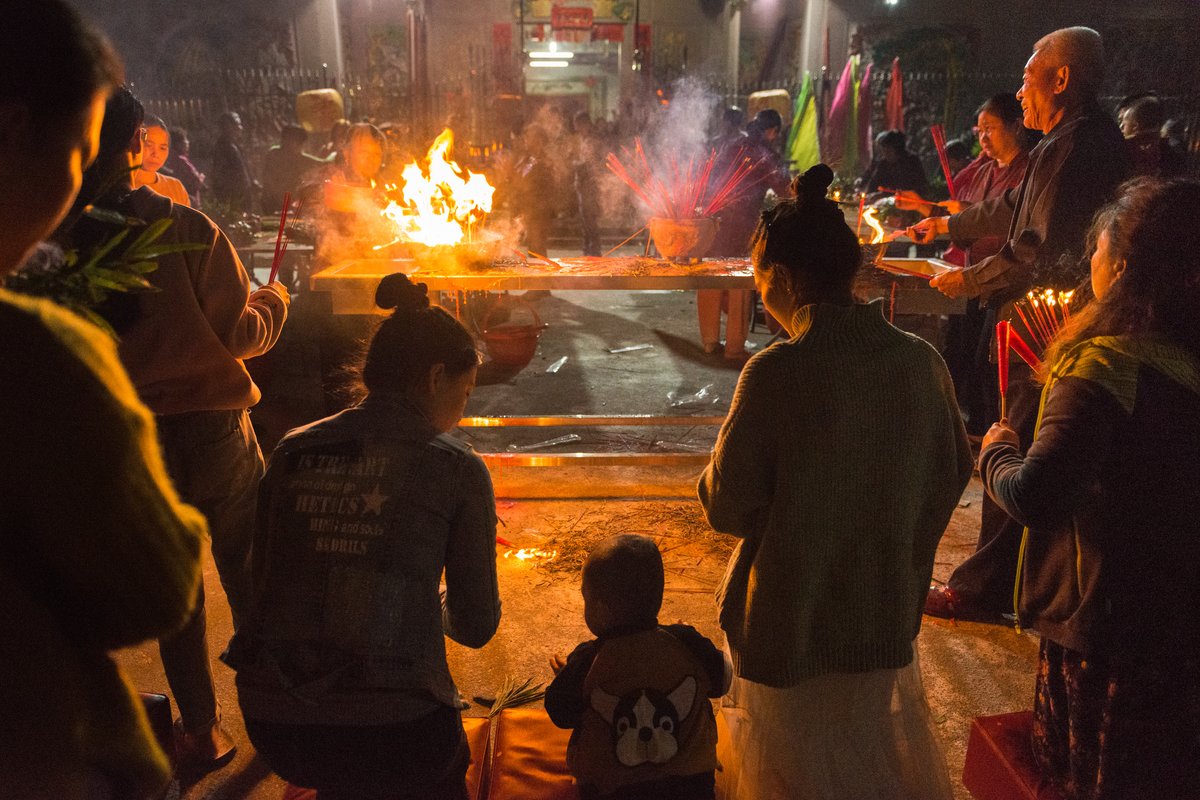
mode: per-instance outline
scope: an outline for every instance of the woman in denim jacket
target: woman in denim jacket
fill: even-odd
[[[464,778],[469,758],[460,717],[458,694],[447,665],[443,634],[466,646],[480,648],[493,636],[500,619],[494,544],[496,520],[492,485],[485,465],[470,448],[445,435],[459,421],[475,380],[478,358],[472,338],[458,322],[440,308],[430,306],[425,287],[397,274],[386,277],[377,290],[377,305],[394,310],[372,339],[362,374],[369,395],[357,406],[289,433],[276,448],[262,486],[252,568],[251,620],[236,633],[225,660],[238,671],[237,684],[249,738],[272,769],[294,784],[317,788],[321,797],[465,797]]]

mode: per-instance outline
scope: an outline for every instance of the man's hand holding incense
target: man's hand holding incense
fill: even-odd
[[[969,292],[961,269],[952,269],[935,276],[930,281],[930,285],[938,290],[948,297],[953,299],[966,296]]]
[[[918,244],[929,244],[939,235],[948,233],[948,217],[929,217],[906,229],[905,234]]]
[[[909,190],[899,190],[895,192],[895,206],[902,210],[910,210],[917,211],[927,217],[934,211],[935,204],[921,197],[917,192]]]

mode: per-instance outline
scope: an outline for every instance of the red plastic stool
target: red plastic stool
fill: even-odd
[[[1022,711],[998,715],[975,718],[971,727],[963,773],[963,784],[976,800],[1065,800],[1064,796],[1041,773],[1035,760],[1031,745],[1032,727],[1032,711]]]

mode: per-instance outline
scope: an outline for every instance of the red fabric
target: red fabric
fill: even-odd
[[[537,798],[541,800],[579,800],[578,790],[566,766],[566,750],[571,731],[555,727],[541,707],[512,709],[501,713],[495,743],[495,757],[491,765],[488,798],[503,800],[519,798]],[[473,750],[473,762],[482,756],[482,749],[477,752]]]
[[[891,71],[891,83],[887,94],[885,107],[886,129],[893,130],[905,131],[903,88],[903,78],[898,57],[893,59]]]
[[[872,120],[874,104],[872,99],[870,87],[873,64],[868,61],[863,69],[859,87],[858,116],[858,163],[860,169],[871,163],[873,155],[873,131]]]
[[[963,784],[976,800],[1065,800],[1064,796],[1041,774],[1035,760],[1031,745],[1032,723],[1032,711],[1022,711],[1005,714],[976,718],[972,723],[963,773]]]
[[[1028,163],[1028,153],[1022,153],[1005,168],[999,168],[994,160],[981,155],[957,173],[954,177],[959,200],[972,205],[998,196],[1010,189],[1018,187],[1023,179]],[[1000,251],[1007,238],[1003,236],[988,236],[975,241],[969,248],[970,262],[975,264]]]

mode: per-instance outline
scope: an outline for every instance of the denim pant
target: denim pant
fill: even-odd
[[[247,410],[194,412],[157,417],[159,439],[167,469],[182,500],[198,508],[208,519],[213,557],[230,605],[235,631],[248,603],[249,561],[255,517],[258,486],[264,471],[263,458]],[[182,629],[160,640],[159,645],[166,676],[187,730],[198,730],[217,717],[218,708],[213,685],[207,644],[204,593],[202,583],[194,612]]]
[[[321,725],[295,725],[265,722],[246,717],[246,731],[255,749],[273,771],[294,785],[318,788],[318,800],[417,800],[467,800],[464,777],[471,759],[459,710],[443,707],[415,720],[389,725],[351,726]]]

